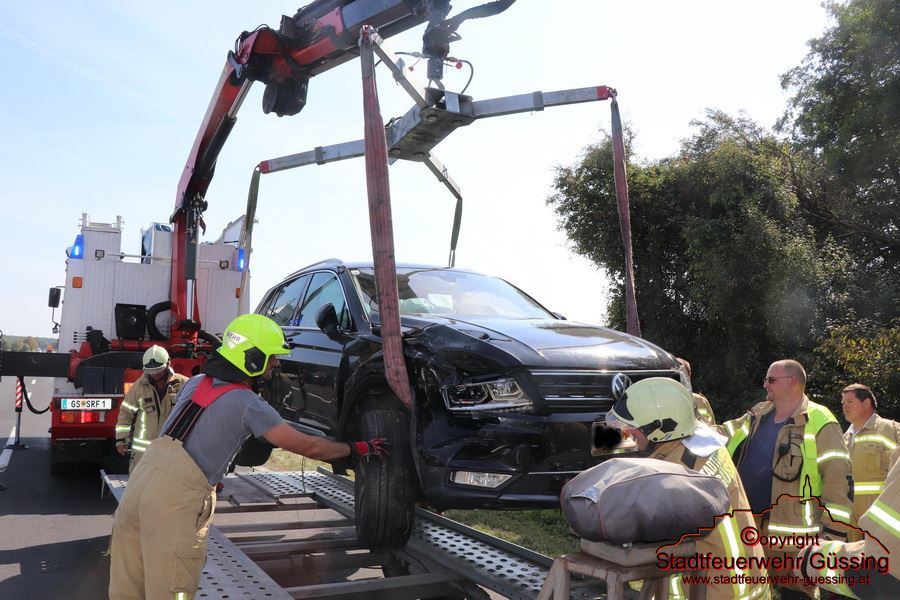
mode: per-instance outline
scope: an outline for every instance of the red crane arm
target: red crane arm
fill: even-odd
[[[317,0],[298,11],[293,17],[283,16],[278,31],[265,25],[252,32],[241,33],[228,57],[193,145],[178,186],[174,213],[171,217],[174,232],[170,299],[172,318],[170,345],[184,345],[188,354],[192,351],[201,324],[196,289],[196,254],[202,213],[207,207],[204,197],[213,176],[218,156],[236,122],[237,113],[253,82],[260,81],[267,85],[263,100],[263,112],[275,112],[278,116],[295,115],[305,104],[309,78],[358,56],[359,29],[364,23],[379,28],[385,37],[404,31],[427,20],[437,23],[443,21],[450,9],[448,0]]]
[[[182,174],[176,197],[175,214],[182,210],[186,201],[198,194],[204,196],[212,177],[216,160],[234,124],[241,103],[253,81],[262,81],[267,87],[262,109],[267,113],[274,112],[280,116],[297,114],[305,104],[306,86],[310,78],[357,56],[359,29],[365,23],[380,29],[382,37],[396,34],[424,22],[433,2],[421,0],[319,0],[301,9],[294,17],[283,16],[279,31],[263,26],[252,32],[245,32],[238,38],[234,52],[230,52]]]
[[[170,292],[172,321],[169,346],[183,346],[185,356],[192,357],[201,325],[196,289],[197,254],[202,217],[207,205],[204,197],[213,176],[218,156],[236,122],[237,113],[253,82],[264,82],[263,111],[281,116],[298,114],[305,104],[309,79],[359,55],[359,32],[364,25],[377,29],[383,39],[427,21],[428,25],[423,36],[423,52],[429,59],[429,79],[440,80],[451,42],[459,37],[455,31],[463,21],[495,15],[505,10],[516,0],[494,0],[466,10],[449,19],[450,0],[315,0],[291,17],[283,16],[278,30],[265,26],[241,34],[227,60],[201,125],[179,182],[173,216],[173,248]]]

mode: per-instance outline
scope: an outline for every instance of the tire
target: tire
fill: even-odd
[[[363,547],[375,550],[391,550],[401,548],[406,544],[412,529],[414,513],[414,503],[417,487],[417,478],[409,445],[409,417],[405,412],[395,409],[373,408],[361,413],[359,435],[364,440],[381,437],[390,443],[389,456],[385,459],[375,457],[355,460],[355,516],[358,541]]]

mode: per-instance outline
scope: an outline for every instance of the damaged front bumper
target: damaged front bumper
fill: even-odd
[[[436,414],[421,428],[419,438],[419,472],[426,501],[434,507],[512,509],[559,507],[559,494],[564,484],[584,470],[614,455],[592,456],[592,424],[605,413],[586,413],[563,413],[544,415],[508,413],[487,413],[471,416]]]

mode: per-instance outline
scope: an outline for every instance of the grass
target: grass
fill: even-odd
[[[262,466],[273,471],[315,471],[319,466],[332,470],[329,464],[308,458],[277,448],[272,451],[269,461]]]
[[[560,510],[552,509],[543,510],[504,511],[482,510],[449,510],[444,512],[443,516],[469,526],[482,532],[514,543],[550,557],[554,557],[571,552],[577,548],[577,539],[572,533]]]
[[[551,557],[559,556],[577,549],[577,539],[571,532],[560,510],[548,509],[544,510],[512,511],[475,510],[449,510],[444,512],[443,516],[488,534]],[[274,471],[313,471],[321,466],[330,470],[330,464],[307,458],[276,448],[264,467]]]

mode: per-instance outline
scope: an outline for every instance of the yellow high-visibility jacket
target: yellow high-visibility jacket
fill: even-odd
[[[852,598],[900,598],[900,505],[900,466],[896,460],[886,478],[883,492],[873,500],[871,505],[859,520],[859,525],[866,533],[864,540],[852,542],[828,541],[804,551],[804,567],[801,575],[827,578],[819,587]],[[860,584],[863,576],[870,578],[866,584]]]
[[[854,525],[883,491],[885,479],[890,468],[890,458],[892,453],[900,444],[900,423],[873,414],[863,427],[853,435],[847,430],[844,434],[851,458],[854,487],[853,512],[852,516]],[[858,532],[851,530],[850,541],[862,539]]]
[[[188,378],[170,371],[166,386],[166,391],[162,399],[146,374],[142,375],[130,388],[123,399],[120,409],[115,430],[117,443],[130,444],[132,453],[131,457],[130,470],[134,468],[149,445],[159,434],[160,429],[168,417],[175,403],[177,394]]]
[[[805,395],[803,401],[778,434],[772,461],[772,508],[763,524],[767,535],[816,535],[822,531],[821,515],[810,502],[777,500],[783,495],[798,496],[804,499],[816,496],[829,511],[834,522],[850,524],[851,515],[851,493],[852,480],[850,458],[838,422],[828,409],[811,401]],[[745,442],[755,434],[762,416],[774,410],[774,404],[768,400],[756,405],[740,418],[724,423],[723,428],[730,439],[728,446],[736,465],[740,466],[748,446]],[[847,532],[826,528],[824,534],[839,539],[846,539]],[[784,447],[788,452],[779,457],[779,447]]]
[[[725,448],[721,448],[707,457],[696,456],[689,452],[680,439],[658,444],[648,457],[683,465],[691,469],[717,477],[726,485],[731,503],[731,515],[716,519],[716,528],[696,542],[697,553],[702,555],[708,552],[715,556],[731,558],[744,557],[761,559],[765,556],[761,545],[749,546],[742,541],[741,531],[755,525],[746,494],[736,468]],[[771,589],[767,583],[760,583],[767,572],[755,565],[740,574],[752,579],[737,583],[719,583],[715,581],[715,576],[730,576],[737,573],[725,572],[711,572],[712,583],[706,587],[706,600],[722,600],[735,598],[745,600],[771,598]],[[680,575],[670,577],[670,598],[687,598],[687,592]],[[753,580],[759,583],[746,583]]]

